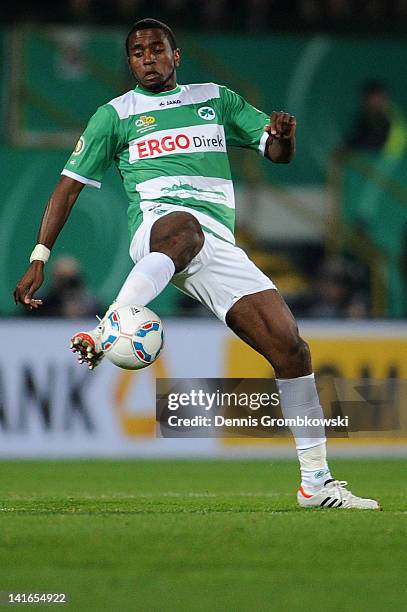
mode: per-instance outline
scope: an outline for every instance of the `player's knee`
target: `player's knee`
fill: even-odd
[[[308,344],[299,336],[297,328],[288,329],[287,332],[278,344],[277,350],[274,353],[274,361],[273,365],[276,371],[277,376],[290,378],[291,377],[302,376],[310,373],[311,369],[311,357]]]
[[[298,336],[296,342],[291,345],[287,355],[287,365],[291,371],[294,370],[294,376],[303,376],[311,373],[312,368],[311,365],[311,357],[309,347],[307,343],[302,338]]]
[[[189,213],[179,213],[182,215],[182,219],[177,230],[177,235],[180,242],[185,241],[188,245],[188,247],[195,256],[203,246],[205,238],[201,225],[195,217]]]
[[[185,212],[175,212],[163,217],[154,224],[150,242],[150,247],[151,251],[158,251],[167,254],[174,262],[175,268],[177,272],[186,268],[194,257],[198,254],[204,243],[204,234],[201,226],[198,220],[192,214]]]

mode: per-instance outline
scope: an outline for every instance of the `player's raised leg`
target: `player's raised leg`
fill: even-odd
[[[86,363],[90,369],[94,369],[100,362],[103,357],[100,341],[103,329],[103,324],[112,309],[122,306],[134,304],[145,306],[158,296],[167,285],[175,273],[185,269],[202,248],[205,239],[200,224],[194,216],[187,212],[174,212],[157,219],[151,229],[148,252],[144,257],[137,262],[129,274],[116,298],[97,327],[89,331],[76,333],[71,340],[71,350],[78,353],[80,363]]]
[[[284,418],[291,419],[307,416],[314,419],[323,419],[323,413],[319,400],[312,369],[310,352],[307,344],[299,335],[297,325],[292,314],[281,296],[276,290],[271,289],[246,296],[237,301],[227,313],[226,323],[238,336],[268,360],[275,370],[277,384],[280,396],[280,403]],[[319,427],[308,430],[303,427],[291,427],[295,439],[301,474],[301,484],[298,494],[298,502],[303,507],[331,507],[373,509],[379,508],[376,501],[357,497],[347,490],[345,481],[338,481],[332,478],[326,459],[326,439],[323,424]]]

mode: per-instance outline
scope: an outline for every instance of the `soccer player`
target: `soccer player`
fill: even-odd
[[[175,72],[180,63],[180,53],[172,30],[160,21],[145,19],[134,24],[125,40],[128,62],[137,83],[136,88],[100,107],[92,117],[62,172],[62,176],[46,207],[35,248],[30,257],[31,264],[14,291],[14,300],[30,309],[40,307],[42,302],[34,297],[44,278],[43,269],[54,243],[83,187],[87,185],[99,188],[104,175],[113,160],[120,172],[129,201],[128,216],[131,239],[130,254],[135,264],[114,302],[115,307],[133,304],[147,305],[171,282],[182,291],[205,305],[243,340],[268,360],[275,370],[283,415],[287,418],[306,415],[311,418],[324,418],[316,388],[308,345],[299,335],[295,320],[275,286],[234,243],[235,204],[227,151],[228,145],[252,149],[274,163],[288,163],[294,158],[296,119],[285,112],[273,112],[270,117],[252,106],[239,95],[225,87],[213,83],[178,85]],[[356,497],[346,487],[346,482],[333,479],[327,463],[325,431],[308,431],[293,428],[301,471],[301,485],[298,492],[298,503],[303,507],[379,509],[377,501]],[[104,319],[91,331],[77,333],[72,340],[72,349],[79,353],[80,361],[93,369],[103,358],[100,343]]]

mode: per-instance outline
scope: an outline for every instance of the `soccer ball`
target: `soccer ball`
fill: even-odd
[[[146,307],[135,305],[131,305],[118,308],[110,312],[104,324],[101,340],[102,349],[106,357],[115,365],[121,368],[132,370],[144,368],[153,363],[159,355],[162,349],[164,340],[162,323],[159,317],[152,311]]]

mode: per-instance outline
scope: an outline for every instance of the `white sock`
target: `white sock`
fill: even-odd
[[[297,426],[290,427],[294,437],[301,470],[301,485],[306,492],[311,494],[323,486],[326,481],[332,478],[326,459],[326,445],[325,428],[322,426],[309,428]],[[281,409],[285,419],[292,419],[303,417],[322,419],[324,415],[320,404],[316,387],[314,373],[306,376],[290,379],[276,379],[277,387],[279,392]]]
[[[130,272],[119,293],[113,304],[116,307],[134,304],[142,306],[145,306],[161,293],[162,290],[167,286],[175,272],[175,267],[171,258],[164,254],[159,252],[152,252],[147,255],[138,262]]]
[[[326,441],[316,446],[306,449],[297,449],[297,452],[300,464],[301,476],[301,486],[304,492],[310,494],[314,493],[324,486],[325,482],[332,479],[332,476],[326,460]]]

